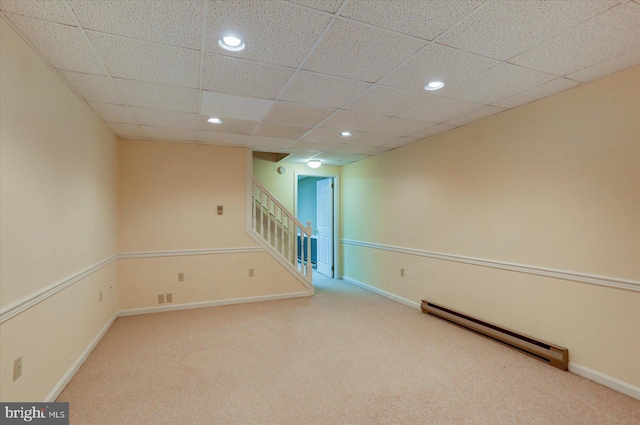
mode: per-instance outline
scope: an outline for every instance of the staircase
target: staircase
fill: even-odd
[[[252,185],[252,207],[251,236],[259,243],[278,261],[286,268],[306,287],[313,292],[311,254],[311,239],[312,229],[309,221],[305,226],[291,213],[261,184],[253,180]]]

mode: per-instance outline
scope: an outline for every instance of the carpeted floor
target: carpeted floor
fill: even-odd
[[[499,344],[395,302],[343,282],[317,276],[315,297],[124,317],[118,319],[58,399],[70,403],[70,424],[185,424],[616,424],[640,424],[640,402],[576,375],[559,370]]]

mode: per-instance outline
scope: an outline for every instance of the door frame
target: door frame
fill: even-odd
[[[300,176],[316,177],[323,178],[333,178],[334,187],[333,194],[333,253],[334,279],[339,279],[341,275],[340,273],[339,250],[339,233],[340,225],[339,221],[340,215],[339,216],[340,207],[339,202],[340,178],[339,174],[322,172],[322,170],[310,170],[308,171],[294,171],[294,192],[293,213],[297,218],[298,202],[298,181]]]

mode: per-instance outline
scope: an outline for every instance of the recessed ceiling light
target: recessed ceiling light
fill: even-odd
[[[215,124],[219,124],[223,123],[223,120],[219,118],[215,117],[213,117],[206,120],[210,123]]]
[[[319,160],[309,160],[307,163],[307,165],[311,168],[317,168],[321,166],[321,161]]]
[[[424,86],[424,90],[431,91],[438,90],[444,87],[444,83],[440,81],[433,81]]]
[[[233,36],[225,36],[219,39],[219,45],[224,49],[229,51],[236,52],[243,50],[245,48],[245,44],[243,40]]]
[[[352,133],[347,131],[344,131],[340,133],[340,136],[343,137],[348,137],[352,136]]]

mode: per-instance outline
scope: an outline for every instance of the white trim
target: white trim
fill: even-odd
[[[294,171],[294,191],[293,212],[294,216],[297,216],[298,194],[298,177],[302,176],[328,178],[333,178],[334,187],[333,194],[333,228],[334,232],[333,239],[334,243],[333,252],[334,279],[339,275],[340,265],[339,245],[340,241],[339,237],[340,221],[340,174],[327,173],[323,170],[314,170],[310,169],[307,171]]]
[[[134,252],[122,253],[118,255],[118,259],[144,258],[163,257],[185,256],[206,255],[224,254],[247,253],[264,252],[265,248],[258,246],[253,247],[225,248],[207,249],[185,250],[150,251],[148,252]]]
[[[42,289],[7,306],[0,311],[0,324],[14,317],[56,294],[66,288],[112,263],[118,259],[118,255],[114,255],[75,274],[60,280]]]
[[[624,382],[620,380],[601,373],[577,364],[570,362],[569,365],[569,371],[573,373],[617,391],[636,399],[640,401],[640,388]]]
[[[106,333],[108,331],[119,315],[117,311],[109,320],[84,351],[67,372],[63,376],[58,383],[49,394],[43,402],[54,402],[74,376]]]
[[[251,230],[246,233],[255,241],[259,244],[265,247],[263,250],[270,254],[271,257],[275,260],[282,266],[293,276],[309,290],[313,291],[313,285],[297,270],[295,265],[291,264],[279,255],[275,254],[270,246],[259,236],[256,233],[252,228]]]
[[[542,267],[497,261],[443,253],[394,246],[374,243],[364,242],[346,239],[342,239],[341,242],[346,245],[360,246],[411,255],[433,258],[447,261],[451,261],[468,264],[542,276],[585,283],[637,292],[640,292],[640,281],[588,274]]]
[[[346,282],[370,291],[413,308],[421,310],[421,305],[418,303],[383,290],[348,277],[343,275],[342,279]]]
[[[609,376],[602,373],[571,362],[568,367],[570,372],[600,384],[636,399],[640,400],[640,388],[615,378]],[[375,287],[350,278],[346,276],[342,276],[343,281],[365,289],[411,307],[421,310],[420,304],[390,293]]]
[[[181,256],[210,255],[248,253],[266,252],[265,248],[258,246],[253,247],[226,248],[212,249],[180,250],[120,253],[111,257],[53,284],[15,302],[0,310],[0,324],[18,315],[61,291],[75,283],[85,278],[119,259],[128,259]]]
[[[241,298],[227,299],[201,302],[197,302],[173,305],[159,306],[132,309],[119,311],[119,316],[123,317],[127,316],[147,314],[181,310],[185,310],[219,306],[276,300],[311,296],[314,295],[314,289],[308,291],[258,296]]]

